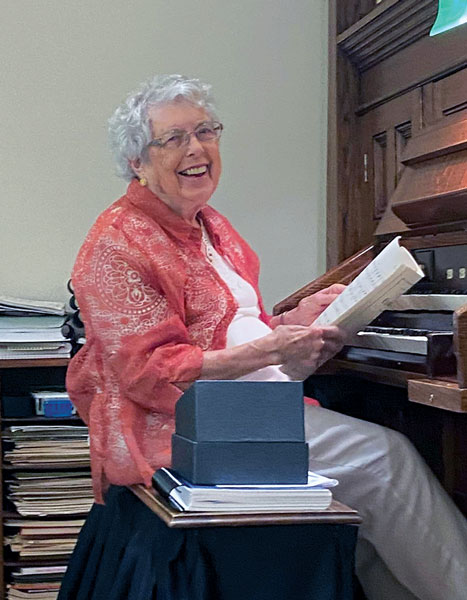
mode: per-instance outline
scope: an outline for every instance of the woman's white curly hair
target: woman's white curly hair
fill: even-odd
[[[152,138],[152,133],[148,115],[148,111],[150,107],[183,99],[202,108],[209,114],[210,118],[217,119],[215,106],[211,91],[211,85],[204,83],[198,79],[191,79],[185,76],[175,74],[171,75],[158,75],[141,84],[139,88],[130,94],[125,101],[115,111],[109,120],[109,142],[117,167],[117,174],[128,181],[136,176],[128,161],[140,158],[145,159],[145,152],[148,144]]]

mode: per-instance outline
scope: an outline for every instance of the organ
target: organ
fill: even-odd
[[[467,67],[467,25],[432,39],[427,34],[436,13],[434,2],[413,2],[409,0],[384,0],[380,3],[330,1],[330,102],[328,174],[328,271],[275,305],[275,315],[295,307],[300,299],[336,282],[349,283],[396,234],[422,267],[426,276],[348,344],[343,351],[323,367],[317,377],[307,382],[313,393],[314,379],[325,383],[342,396],[344,390],[362,388],[377,399],[384,387],[386,398],[398,397],[397,409],[379,421],[414,438],[459,506],[467,513],[467,477],[462,466],[467,457]],[[340,410],[366,419],[365,408],[337,403]],[[371,408],[372,420],[380,419]]]

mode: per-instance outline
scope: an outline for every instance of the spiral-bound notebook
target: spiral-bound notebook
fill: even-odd
[[[309,472],[307,484],[283,485],[218,485],[212,486],[194,485],[186,481],[175,472],[167,468],[161,468],[153,475],[153,486],[163,497],[167,498],[172,505],[182,511],[208,512],[276,512],[280,511],[295,512],[327,509],[332,501],[332,495],[331,488],[337,485],[337,481]]]

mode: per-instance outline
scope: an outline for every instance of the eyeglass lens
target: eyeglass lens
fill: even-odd
[[[154,141],[157,146],[169,148],[176,148],[189,143],[191,134],[189,132],[182,130],[170,132]],[[204,123],[199,125],[192,133],[199,141],[203,142],[212,141],[220,137],[222,130],[222,124],[215,122],[210,123]]]

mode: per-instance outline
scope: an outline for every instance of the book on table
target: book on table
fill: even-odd
[[[385,310],[390,309],[393,302],[408,290],[424,276],[424,272],[407,249],[399,244],[400,236],[396,236],[372,261],[319,316],[312,324],[325,326],[336,325],[342,328],[351,335],[355,334],[373,320]]]
[[[331,488],[337,485],[338,481],[310,472],[308,476],[308,482],[304,484],[236,485],[194,485],[181,478],[176,472],[168,468],[161,468],[154,473],[153,480],[153,487],[176,508],[182,511],[205,512],[229,512],[238,513],[279,512],[298,512],[326,510],[332,502],[332,495]]]

